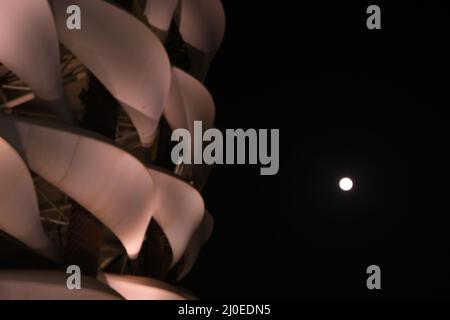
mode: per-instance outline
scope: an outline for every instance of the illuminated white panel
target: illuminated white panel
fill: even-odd
[[[200,251],[203,246],[208,240],[213,232],[214,226],[214,220],[211,214],[207,210],[204,215],[202,223],[196,231],[189,244],[184,256],[183,268],[180,273],[178,277],[179,280],[185,277],[192,269],[199,255]]]
[[[81,276],[81,289],[77,290],[69,290],[67,286],[67,280],[70,275],[64,272],[52,271],[35,271],[31,270],[21,271],[6,271],[0,270],[0,300],[122,300],[122,297],[112,289],[99,281],[85,276]]]
[[[114,233],[121,241],[130,257],[135,258],[139,253],[145,234],[153,213],[155,200],[155,185],[146,168],[133,156],[88,131],[67,128],[60,126],[51,126],[10,117],[0,117],[0,134],[21,154],[31,169],[75,200],[94,215]]]
[[[103,274],[98,277],[127,300],[193,300],[194,298],[179,289],[157,280],[147,278],[131,276],[108,274]]]
[[[194,137],[194,121],[202,121],[202,129],[206,130],[213,127],[215,116],[215,105],[212,96],[202,83],[178,68],[174,67],[172,70],[172,80],[171,87],[167,104],[164,110],[164,115],[168,123],[173,130],[181,128],[188,129],[192,137]],[[193,148],[193,143],[195,139],[192,139],[192,145],[189,147]]]
[[[190,61],[190,68],[189,73],[198,79],[204,81],[211,62],[215,54],[221,45],[225,32],[225,16],[224,9],[220,0],[181,0],[180,11],[176,18],[181,36],[185,42],[189,45],[188,50]]]
[[[198,191],[190,185],[177,178],[153,169],[149,169],[150,174],[155,182],[157,190],[156,205],[154,217],[162,229],[168,240],[171,247],[173,256],[171,266],[177,263],[184,253],[189,242],[195,232],[202,221],[205,208],[203,200]]]
[[[203,84],[185,72],[173,66],[172,71],[172,82],[168,101],[164,111],[164,115],[172,129],[184,128],[189,130],[193,136],[194,132],[194,121],[202,121],[203,130],[213,127],[215,116],[215,105],[212,96]]]
[[[56,257],[54,248],[44,231],[41,223],[37,200],[32,179],[28,170],[22,159],[12,147],[4,140],[0,137],[0,229],[29,247],[35,250],[41,254],[52,259]]]
[[[160,31],[164,34],[164,38],[160,39],[164,41],[170,28],[174,13],[178,3],[178,0],[147,0],[146,5],[144,10],[144,14],[147,18],[150,25]]]
[[[184,41],[193,47],[205,53],[213,53],[217,51],[223,39],[225,31],[225,15],[223,6],[220,0],[181,0],[181,8],[179,20],[179,29]]]
[[[37,96],[50,103],[49,107],[66,122],[72,122],[72,115],[64,103],[62,82],[60,68],[60,59],[57,35],[51,10],[46,0],[13,0],[0,0],[0,62],[13,72],[32,88]]]
[[[215,104],[210,94],[203,84],[185,72],[175,67],[172,70],[172,82],[168,102],[164,111],[164,115],[172,129],[184,128],[189,130],[193,136],[194,132],[194,121],[202,121],[203,129],[213,128],[215,116]],[[212,231],[212,217],[203,218],[203,222],[206,226],[197,231],[200,222],[196,219],[194,225],[192,221],[190,225],[195,226],[195,230],[189,229],[189,233],[184,232],[183,243],[183,250],[178,250],[179,253],[184,253],[186,249],[186,240],[190,241],[196,230],[198,241],[194,239],[187,258],[188,262],[185,268],[184,275],[188,273],[194,264],[203,243],[203,238],[205,243]],[[163,228],[174,251],[175,264],[179,259],[176,248],[172,243],[175,243],[177,232],[173,232],[173,236]],[[195,173],[202,168],[194,168]],[[203,211],[196,216],[204,216]],[[155,220],[159,220],[155,212]],[[180,231],[182,225],[180,224]]]
[[[135,17],[119,8],[104,1],[80,0],[52,0],[59,39],[67,48],[73,52],[82,63],[86,65],[111,93],[115,98],[121,102],[127,112],[132,108],[135,112],[130,116],[138,130],[143,145],[148,147],[152,144],[156,129],[166,103],[170,85],[170,64],[166,51],[161,43],[151,30]],[[66,8],[70,5],[78,5],[81,10],[81,30],[69,30],[66,26]]]
[[[159,124],[159,119],[154,119],[150,118],[141,112],[134,108],[129,106],[125,103],[121,103],[121,105],[128,115],[133,124],[136,129],[143,147],[151,147],[152,144],[156,136],[157,132],[154,128],[157,128]]]

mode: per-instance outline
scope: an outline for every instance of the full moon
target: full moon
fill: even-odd
[[[344,191],[350,191],[353,187],[353,181],[349,178],[347,177],[343,177],[339,182],[339,187]]]

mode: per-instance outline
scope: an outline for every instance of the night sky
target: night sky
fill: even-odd
[[[448,35],[444,28],[450,12],[441,2],[379,4],[382,12],[382,30],[368,31],[365,24],[367,4],[347,4],[319,2],[313,5],[296,5],[294,1],[275,2],[223,0],[227,16],[227,32],[224,43],[211,67],[207,83],[217,104],[217,126],[221,129],[231,128],[280,129],[280,170],[277,176],[259,176],[259,166],[219,166],[214,169],[204,192],[207,207],[215,217],[216,227],[212,237],[205,247],[196,266],[183,285],[204,299],[231,298],[357,298],[450,298],[450,222],[448,206],[448,67]],[[381,266],[381,291],[369,291],[366,286],[366,268],[373,264]],[[338,180],[345,175],[351,177],[355,184],[351,192],[345,193],[338,189]]]

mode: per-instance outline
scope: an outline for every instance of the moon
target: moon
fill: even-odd
[[[339,181],[339,185],[340,189],[347,192],[348,191],[350,191],[353,187],[353,182],[350,178],[346,177],[344,177]]]

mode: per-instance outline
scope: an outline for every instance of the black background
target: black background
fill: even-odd
[[[446,30],[449,12],[443,2],[370,2],[318,1],[311,4],[295,1],[223,0],[227,18],[227,33],[222,47],[212,65],[207,84],[217,104],[217,124],[218,128],[280,128],[280,170],[277,176],[259,176],[259,166],[221,166],[214,169],[204,193],[207,206],[215,217],[216,227],[195,268],[182,284],[204,299],[315,298],[448,298],[450,294],[449,258],[450,222],[448,206],[448,94],[448,34]],[[367,30],[366,25],[366,7],[378,3],[382,12],[382,30]],[[366,268],[373,264],[381,266],[381,291],[369,291],[366,287]],[[353,177],[356,187],[346,195],[337,188],[338,179],[345,175]]]

